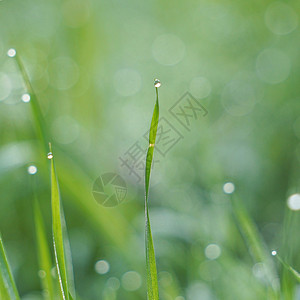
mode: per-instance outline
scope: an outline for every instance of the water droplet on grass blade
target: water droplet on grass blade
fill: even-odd
[[[30,102],[30,95],[28,93],[24,93],[26,94],[23,94],[21,98],[24,103],[26,103]]]
[[[161,86],[161,83],[159,79],[155,79],[154,82],[154,86],[157,88]]]
[[[10,57],[15,57],[16,53],[16,50],[13,48],[12,48],[7,51],[7,55]]]
[[[277,255],[277,251],[275,250],[274,250],[271,252],[272,256],[276,256]]]
[[[48,160],[49,159],[52,159],[53,157],[53,153],[51,152],[50,151],[47,155]]]

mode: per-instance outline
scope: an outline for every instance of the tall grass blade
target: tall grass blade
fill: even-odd
[[[62,223],[62,212],[58,181],[56,173],[54,159],[51,144],[49,144],[50,148],[50,152],[47,157],[51,159],[51,193],[52,215],[52,219],[53,241],[55,258],[56,262],[56,266],[60,290],[60,295],[63,300],[69,300],[69,293],[67,277],[67,272],[65,259],[64,246],[63,234]]]
[[[159,298],[158,289],[157,272],[153,240],[151,230],[148,204],[149,190],[150,179],[152,163],[153,160],[154,146],[156,138],[159,115],[158,89],[156,86],[156,101],[153,114],[149,135],[149,146],[147,152],[146,158],[145,179],[145,233],[146,255],[147,283],[147,290],[148,300],[158,300]]]
[[[19,56],[18,51],[15,57],[17,64],[19,68],[25,84],[27,91],[30,95],[30,99],[31,107],[35,122],[35,126],[40,140],[44,147],[45,151],[47,151],[48,147],[47,140],[48,142],[49,138],[47,128],[40,108],[36,94],[33,88],[28,75],[21,59]]]
[[[54,295],[52,277],[51,275],[52,261],[46,235],[45,227],[41,211],[40,206],[37,199],[35,197],[34,210],[34,216],[35,222],[36,236],[38,252],[38,257],[40,269],[45,272],[44,276],[41,278],[43,289],[48,292],[46,297],[49,299],[54,299]]]
[[[0,299],[11,300],[19,300],[20,298],[14,281],[10,266],[9,265],[5,252],[4,247],[2,240],[1,233],[0,235]]]

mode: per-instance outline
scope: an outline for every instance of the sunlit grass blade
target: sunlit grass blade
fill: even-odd
[[[19,300],[20,298],[14,281],[10,266],[9,265],[5,252],[2,240],[1,233],[0,236],[0,299],[11,300]]]
[[[56,173],[53,154],[52,149],[50,143],[50,153],[48,154],[48,158],[51,159],[51,193],[52,215],[52,222],[53,238],[54,252],[55,256],[57,273],[59,282],[60,294],[62,299],[65,300],[65,299],[69,300],[69,293],[67,277],[67,272],[65,259],[64,246],[63,236],[62,221],[62,212],[58,181]]]
[[[157,273],[155,254],[150,222],[148,203],[149,189],[151,170],[153,158],[154,148],[156,138],[159,115],[158,89],[156,86],[156,101],[153,114],[149,135],[149,145],[146,157],[145,180],[145,233],[146,255],[147,283],[147,290],[148,300],[158,300],[159,298],[158,288]]]
[[[26,87],[27,91],[30,96],[30,102],[33,115],[35,122],[35,126],[38,133],[38,136],[46,151],[48,146],[47,141],[49,140],[47,128],[41,111],[40,106],[37,99],[36,93],[35,93],[28,75],[21,59],[18,53],[19,52],[17,52],[15,57]]]
[[[274,279],[278,278],[278,276],[274,265],[272,261],[271,256],[266,248],[265,243],[258,230],[254,222],[249,215],[246,209],[241,201],[237,196],[232,196],[232,202],[233,208],[238,224],[248,246],[253,257],[256,262],[261,262],[264,264],[266,272],[266,276],[268,280],[270,289],[271,291],[272,299],[278,299],[279,289],[274,288],[273,281]]]
[[[51,273],[52,263],[49,246],[47,241],[45,227],[39,204],[37,199],[35,199],[34,210],[35,225],[38,253],[38,257],[40,269],[45,272],[41,280],[43,289],[47,291],[46,297],[49,299],[54,299],[54,295],[52,278]]]

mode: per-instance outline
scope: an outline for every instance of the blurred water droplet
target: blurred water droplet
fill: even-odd
[[[140,274],[134,271],[127,271],[122,277],[122,285],[125,290],[129,291],[133,291],[137,290],[141,287],[142,281]]]
[[[277,251],[275,250],[274,250],[271,252],[272,256],[276,256],[277,255]]]
[[[277,1],[275,2],[270,4],[265,14],[265,22],[270,31],[271,31],[275,34],[281,35],[285,35],[290,33],[296,29],[298,25],[298,18],[297,14],[293,9],[293,8],[286,4],[282,2]]]
[[[13,48],[12,48],[7,51],[7,55],[10,57],[15,57],[16,53],[16,50]]]
[[[21,98],[24,103],[26,103],[30,102],[31,97],[30,96],[28,93],[24,93],[26,94],[23,94]]]
[[[291,69],[291,62],[290,57],[283,52],[279,50],[273,49],[264,49],[258,56],[256,60],[256,72],[259,78],[263,81],[270,84],[277,84],[285,80],[289,77]]]
[[[53,153],[51,152],[50,151],[47,155],[48,160],[49,159],[52,159],[53,157]]]
[[[209,244],[205,249],[205,256],[209,259],[213,260],[218,258],[221,254],[221,247],[220,249],[219,245],[215,244]]]
[[[28,174],[33,175],[37,173],[37,167],[33,165],[29,166],[27,170]]]
[[[155,79],[154,82],[154,86],[157,88],[161,86],[161,83],[159,79]]]
[[[223,189],[224,193],[228,194],[232,194],[234,192],[235,188],[234,184],[230,182],[228,182],[224,184]]]
[[[39,270],[38,272],[38,276],[41,278],[45,278],[46,274],[47,273],[43,270]]]
[[[110,268],[110,267],[109,263],[105,260],[100,260],[96,262],[95,267],[95,271],[99,274],[103,275],[107,273],[108,273],[108,272]]]
[[[300,194],[295,194],[291,195],[288,199],[287,204],[289,208],[289,209],[294,210],[300,210]]]
[[[108,279],[107,282],[107,286],[114,290],[118,290],[120,287],[120,283],[119,279],[115,277],[112,277]]]

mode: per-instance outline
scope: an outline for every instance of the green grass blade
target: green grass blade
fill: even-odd
[[[3,244],[1,234],[0,237],[0,299],[11,300],[19,300],[20,298],[14,281],[10,266],[9,265],[5,252]]]
[[[64,300],[69,300],[69,294],[67,278],[67,272],[65,259],[64,246],[63,236],[62,221],[62,216],[61,218],[62,213],[60,196],[59,189],[58,181],[55,169],[54,158],[52,153],[50,157],[48,154],[48,158],[51,157],[51,193],[52,215],[52,221],[53,239],[54,251],[56,263],[56,267],[58,276],[60,291],[61,298]],[[51,148],[50,144],[50,152],[53,153]]]
[[[66,261],[67,275],[67,276],[69,292],[69,296],[74,294],[73,298],[69,298],[71,299],[75,299],[76,292],[75,291],[74,273],[73,270],[73,264],[71,252],[71,248],[68,234],[67,229],[65,217],[63,209],[63,207],[60,208],[62,208],[61,213],[62,226],[63,238]]]
[[[296,278],[296,281],[300,283],[300,273],[291,266],[285,262],[283,260],[277,253],[276,256],[279,261],[284,267],[287,271],[289,271],[293,276],[295,280]]]
[[[36,130],[37,130],[38,136],[45,149],[46,152],[48,148],[47,140],[48,142],[48,133],[46,125],[36,96],[28,75],[21,59],[19,56],[18,52],[17,52],[15,57],[26,87],[28,94],[29,92],[30,98],[30,104],[34,118]]]
[[[45,272],[45,276],[41,280],[43,288],[48,291],[47,298],[50,299],[54,299],[54,295],[52,278],[51,274],[52,262],[47,240],[46,235],[45,226],[43,220],[42,214],[40,208],[40,206],[37,199],[35,199],[34,210],[34,216],[35,222],[36,234],[38,253],[38,257],[40,269]]]
[[[157,273],[155,254],[150,222],[148,203],[149,188],[152,162],[153,160],[154,146],[156,137],[159,115],[158,90],[156,87],[156,102],[151,123],[150,131],[149,136],[149,145],[146,158],[145,179],[145,232],[146,254],[147,283],[147,290],[148,300],[158,300],[159,298],[158,288]]]

